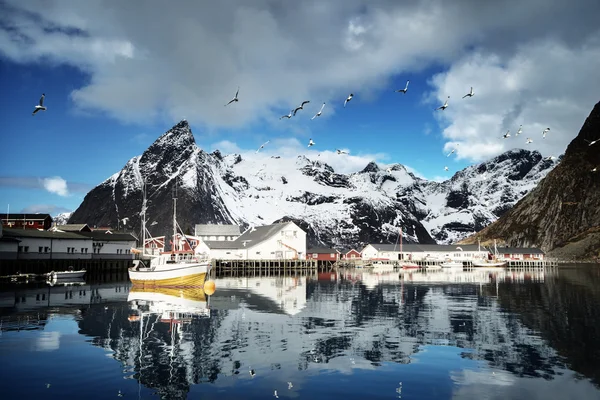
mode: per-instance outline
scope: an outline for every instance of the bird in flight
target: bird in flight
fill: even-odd
[[[300,106],[295,109],[294,108],[293,115],[295,116],[297,112],[298,111],[302,109],[304,105],[310,103],[310,101],[303,101]]]
[[[408,88],[408,87],[410,80],[407,80],[406,85],[404,89],[396,90],[396,92],[402,92],[404,94],[407,92]]]
[[[348,154],[348,152],[347,151],[339,150],[341,149],[336,149],[336,153],[339,154]]]
[[[309,142],[308,147],[310,147],[316,144],[315,143],[312,139],[309,139]]]
[[[284,118],[286,118],[290,119],[292,116],[293,111],[290,111],[290,113],[286,115],[281,116],[280,119],[280,120]]]
[[[40,99],[39,101],[39,105],[36,105],[32,115],[35,115],[38,111],[43,110],[41,111],[46,111],[46,107],[43,105],[45,97],[45,94],[42,94]]]
[[[321,116],[323,108],[324,108],[325,105],[325,101],[322,105],[322,106],[318,113],[314,115],[311,119],[312,120],[316,118],[317,117]]]
[[[353,98],[353,94],[351,93],[346,99],[344,103],[344,107],[346,107],[346,104]]]
[[[256,153],[257,153],[262,149],[263,149],[265,145],[269,143],[270,142],[269,140],[263,144],[257,149]]]
[[[448,158],[451,154],[455,153],[456,149],[455,147],[447,156]]]
[[[600,142],[600,139],[595,140],[593,141],[589,141],[585,139],[584,139],[587,143],[588,141],[588,146],[591,146],[598,142]]]
[[[446,166],[444,167],[445,171],[448,171],[450,169]]]
[[[508,130],[503,136],[504,139],[508,138],[509,136],[510,138],[510,133],[509,133],[510,131]]]
[[[543,138],[545,138],[548,131],[549,133],[550,129],[551,128],[547,128],[543,130],[542,134]]]
[[[235,97],[231,100],[224,106],[226,106],[234,102],[238,102],[239,86],[236,92]]]
[[[554,159],[554,157],[552,156],[548,156],[543,159],[546,160],[550,161]]]
[[[434,110],[442,110],[442,111],[446,109],[448,106],[448,101],[447,99],[444,104],[436,109]],[[450,98],[450,96],[448,96],[448,100]]]
[[[533,142],[534,141],[530,138],[527,138],[526,141],[527,144],[529,144]]]
[[[515,136],[518,136],[521,132],[522,134],[522,126],[521,124],[518,130],[515,134]]]
[[[463,99],[467,97],[471,97],[474,96],[473,86],[472,88],[471,86],[470,91],[470,92],[463,96]]]

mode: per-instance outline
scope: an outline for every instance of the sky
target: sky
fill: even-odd
[[[129,159],[140,154],[160,135],[182,119],[188,119],[198,145],[206,151],[220,150],[224,153],[254,153],[266,140],[265,153],[316,156],[320,151],[339,173],[358,172],[372,160],[384,167],[398,162],[422,178],[437,180],[449,179],[456,171],[515,148],[538,150],[546,157],[562,154],[600,98],[600,24],[600,1],[537,0],[492,2],[472,0],[383,0],[305,1],[265,0],[175,0],[171,1],[69,0],[0,0],[0,120],[2,156],[0,160],[0,207],[12,212],[46,212],[52,215],[77,208],[88,191],[122,168]],[[311,100],[294,118],[279,119],[305,100]],[[43,92],[47,110],[31,115]],[[239,101],[224,107],[239,89]],[[406,94],[394,92],[404,87],[407,80],[411,80]],[[335,149],[347,150],[349,155],[336,156]],[[310,119],[326,103],[321,117]],[[435,111],[448,98],[448,109]],[[344,107],[344,101],[351,92],[355,97]],[[463,99],[473,86],[474,96]],[[541,132],[549,126],[550,130],[544,139]],[[316,146],[306,148],[310,138]],[[514,136],[521,124],[522,134]]]

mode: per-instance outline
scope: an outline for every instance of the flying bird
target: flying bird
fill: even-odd
[[[312,139],[309,139],[309,142],[308,147],[310,147],[316,144],[315,143]]]
[[[444,167],[445,171],[448,171],[450,169],[446,166]]]
[[[518,130],[515,135],[516,136],[518,136],[521,132],[522,134],[522,126],[521,124]]]
[[[408,88],[408,87],[410,80],[407,80],[406,85],[404,89],[396,90],[396,92],[402,92],[404,94],[407,92]]]
[[[390,167],[389,166],[386,170],[387,173],[391,173],[392,172],[392,168]]]
[[[446,109],[448,106],[448,101],[447,99],[444,104],[436,109],[434,110],[442,110],[442,111]],[[450,96],[448,96],[448,100],[450,98]]]
[[[336,149],[336,153],[339,154],[348,154],[348,152],[347,151],[339,150],[341,149]]]
[[[588,141],[588,146],[591,146],[598,142],[600,142],[600,139],[595,140],[593,141],[589,141],[585,139],[584,139],[587,143]]]
[[[280,120],[284,118],[286,118],[290,119],[292,116],[293,111],[290,111],[290,113],[286,115],[281,116],[280,119]]]
[[[547,128],[543,130],[542,134],[543,138],[545,138],[548,131],[550,131],[550,128]]]
[[[288,386],[288,389],[291,389],[293,386],[292,382],[287,382]]]
[[[529,144],[533,142],[534,141],[530,138],[527,138],[526,141],[527,144]]]
[[[353,98],[353,94],[351,93],[346,99],[344,103],[344,107],[346,107],[347,102],[348,102]]]
[[[234,102],[238,102],[239,86],[236,92],[235,97],[231,100],[224,106],[226,106]]]
[[[456,148],[452,150],[447,156],[448,158],[451,154],[455,153],[456,149]]]
[[[470,92],[463,96],[463,99],[467,97],[471,97],[474,96],[473,86],[472,88],[471,86],[470,91]]]
[[[322,106],[318,113],[314,115],[311,119],[312,120],[316,118],[317,117],[321,116],[323,109],[325,105],[325,101],[322,105]]]
[[[262,149],[263,149],[265,145],[269,143],[270,142],[269,140],[267,141],[258,148],[256,152],[257,153]]]
[[[550,161],[554,159],[554,157],[552,156],[548,156],[543,159],[546,160]]]
[[[255,371],[254,369],[250,369],[249,372],[252,377],[256,376],[255,375]]]
[[[297,112],[298,111],[302,109],[304,105],[310,103],[310,101],[303,101],[300,106],[295,109],[294,108],[293,115],[295,116]]]
[[[508,130],[503,136],[504,139],[508,138],[509,136],[510,138],[510,133],[509,133],[510,131]]]
[[[43,110],[41,111],[46,111],[46,107],[43,105],[45,97],[45,94],[42,94],[40,99],[39,101],[39,105],[36,105],[32,115],[35,115],[38,111]]]
[[[596,167],[592,169],[591,172],[595,172],[598,171],[598,167]]]

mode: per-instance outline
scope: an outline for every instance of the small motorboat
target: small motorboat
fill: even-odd
[[[462,262],[455,261],[449,260],[447,260],[443,262],[439,265],[443,268],[463,268],[464,266]]]
[[[417,269],[421,268],[418,264],[411,262],[400,262],[399,265],[400,268],[405,270],[410,269]]]
[[[83,278],[86,272],[84,269],[80,270],[74,270],[73,267],[69,267],[67,271],[52,271],[46,274],[46,275],[49,280],[70,279],[74,279]]]

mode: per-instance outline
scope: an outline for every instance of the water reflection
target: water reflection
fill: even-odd
[[[600,332],[600,294],[598,276],[587,270],[565,270],[557,271],[437,271],[373,274],[361,270],[319,274],[315,277],[233,277],[216,279],[216,292],[209,297],[200,289],[152,291],[132,289],[127,283],[35,288],[2,293],[2,329],[5,333],[26,316],[52,321],[53,315],[71,315],[80,335],[121,363],[123,373],[135,387],[119,383],[122,394],[149,397],[154,393],[163,398],[223,397],[262,398],[275,395],[320,398],[344,397],[461,398],[571,398],[575,392],[580,398],[599,398],[599,391],[589,383],[599,384],[600,357],[596,345]],[[36,356],[68,347],[61,332],[47,330],[48,325],[38,324],[42,332],[34,336]],[[4,350],[4,338],[0,342],[0,355]]]

